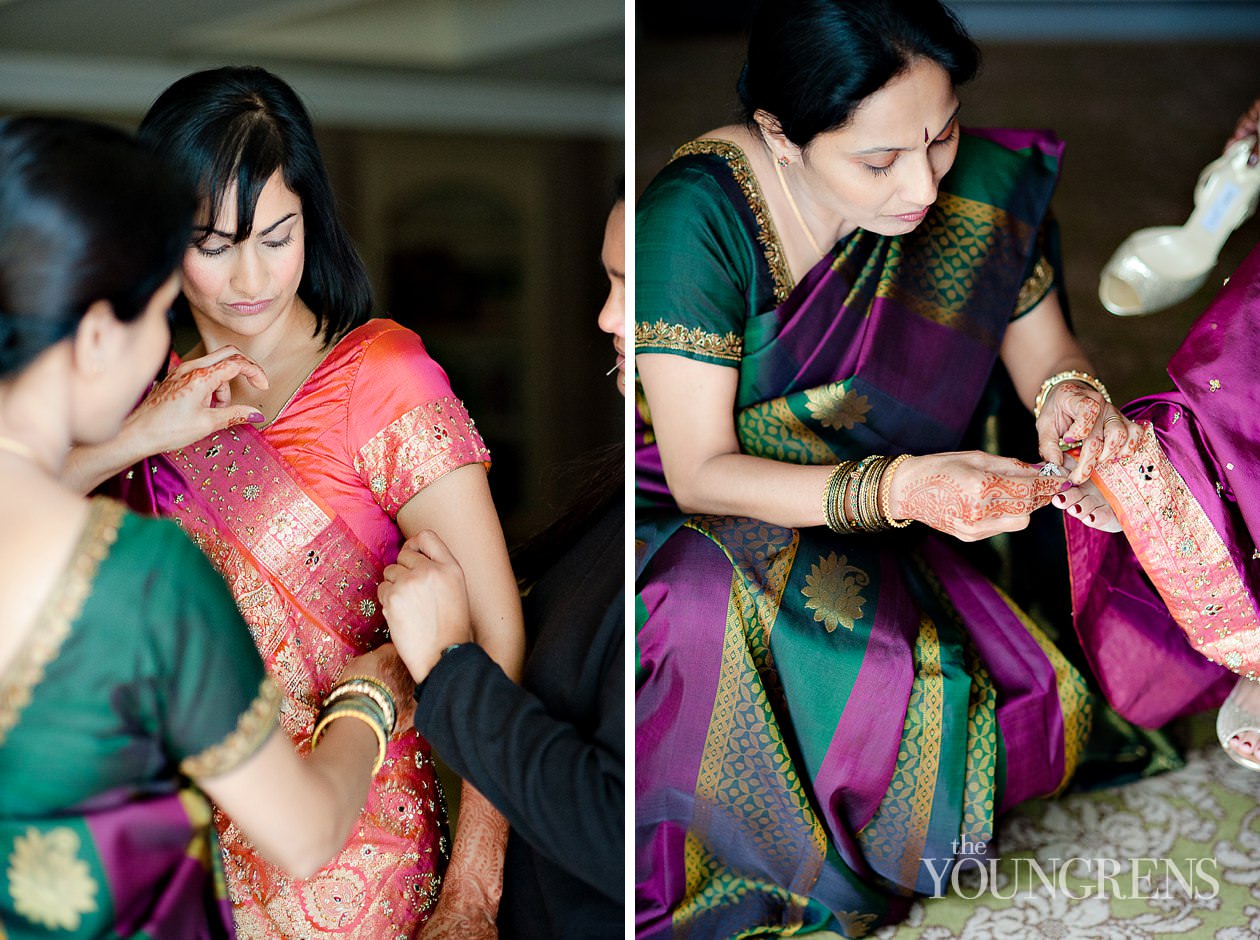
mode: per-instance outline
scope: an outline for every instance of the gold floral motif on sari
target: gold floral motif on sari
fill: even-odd
[[[804,393],[810,414],[821,426],[835,430],[849,430],[866,421],[866,415],[873,407],[867,397],[847,387],[845,382],[835,382],[812,389],[808,389]]]
[[[31,826],[25,834],[15,839],[7,871],[9,890],[14,902],[14,910],[32,923],[49,930],[78,930],[83,915],[97,910],[98,885],[90,873],[89,864],[79,857],[81,842],[77,833],[69,827],[52,828],[43,833]]]
[[[478,463],[489,464],[490,454],[463,403],[458,399],[449,396],[425,402],[397,418],[361,447],[355,458],[355,469],[365,481],[382,508],[393,517],[411,498],[447,472],[467,464]]]
[[[848,564],[846,556],[838,556],[833,552],[820,558],[805,577],[806,585],[800,591],[806,598],[805,607],[813,612],[814,620],[822,623],[829,634],[841,626],[852,632],[856,621],[861,619],[865,599],[859,591],[870,583],[869,575],[860,568]]]
[[[0,744],[16,724],[21,712],[29,704],[34,689],[43,678],[46,668],[57,656],[90,593],[99,566],[116,540],[125,512],[124,505],[105,498],[94,498],[91,503],[88,519],[66,569],[39,614],[19,653],[0,676]]]

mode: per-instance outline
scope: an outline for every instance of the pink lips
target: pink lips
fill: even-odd
[[[272,303],[272,299],[266,299],[255,302],[242,302],[229,304],[229,306],[238,313],[244,315],[251,315],[259,313],[265,309]]]
[[[895,216],[898,220],[908,223],[918,223],[925,217],[928,211],[928,207],[913,213],[903,214]]]

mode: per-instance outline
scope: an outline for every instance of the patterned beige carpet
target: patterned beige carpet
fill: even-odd
[[[934,940],[1006,938],[1088,938],[1136,940],[1177,935],[1228,940],[1260,937],[1260,775],[1232,763],[1214,742],[1212,715],[1197,716],[1185,729],[1192,742],[1182,769],[1123,786],[1025,804],[1003,822],[999,831],[1000,860],[962,862],[956,881],[945,877],[942,896],[917,902],[906,923],[874,932],[882,940]]]

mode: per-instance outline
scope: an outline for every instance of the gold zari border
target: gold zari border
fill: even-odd
[[[1043,255],[1037,261],[1032,272],[1020,288],[1016,303],[1014,317],[1018,318],[1032,309],[1044,299],[1055,280],[1055,272],[1053,267]]]
[[[758,238],[773,279],[776,304],[781,304],[787,299],[794,285],[782,246],[757,180],[743,150],[733,142],[711,137],[692,141],[678,148],[671,158],[671,162],[689,155],[716,155],[727,163],[735,180],[741,189],[758,227]]]
[[[116,540],[126,508],[116,501],[99,497],[92,500],[87,522],[62,577],[38,615],[24,648],[0,678],[0,744],[17,723],[20,713],[30,703],[33,690],[43,678],[46,667],[58,654],[91,591],[98,569]]]
[[[180,766],[181,772],[194,779],[212,777],[222,774],[238,766],[256,752],[277,727],[281,701],[281,692],[270,676],[265,676],[261,682],[258,695],[248,709],[239,717],[236,727],[220,742],[184,759]]]
[[[635,351],[652,351],[646,347],[666,349],[701,355],[737,363],[742,359],[743,342],[740,336],[732,332],[722,335],[705,331],[698,327],[691,328],[678,324],[671,324],[658,319],[655,323],[637,322],[635,326]]]

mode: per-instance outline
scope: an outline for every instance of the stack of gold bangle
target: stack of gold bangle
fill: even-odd
[[[373,770],[373,776],[382,766],[386,757],[388,740],[394,730],[397,719],[396,703],[388,687],[378,680],[367,676],[352,676],[338,682],[323,700],[311,738],[312,750],[328,726],[339,718],[348,717],[361,721],[370,727],[377,739],[378,751]]]
[[[889,490],[894,470],[911,455],[904,454],[894,457],[875,455],[856,460],[843,461],[833,469],[824,488],[822,506],[824,522],[830,530],[839,534],[870,533],[908,526],[911,520],[896,520],[891,516]]]
[[[1033,412],[1035,418],[1039,418],[1050,391],[1057,385],[1066,381],[1075,381],[1089,386],[1097,390],[1108,404],[1112,402],[1108,391],[1101,381],[1087,373],[1074,370],[1069,370],[1054,374],[1044,381],[1035,400]]]

